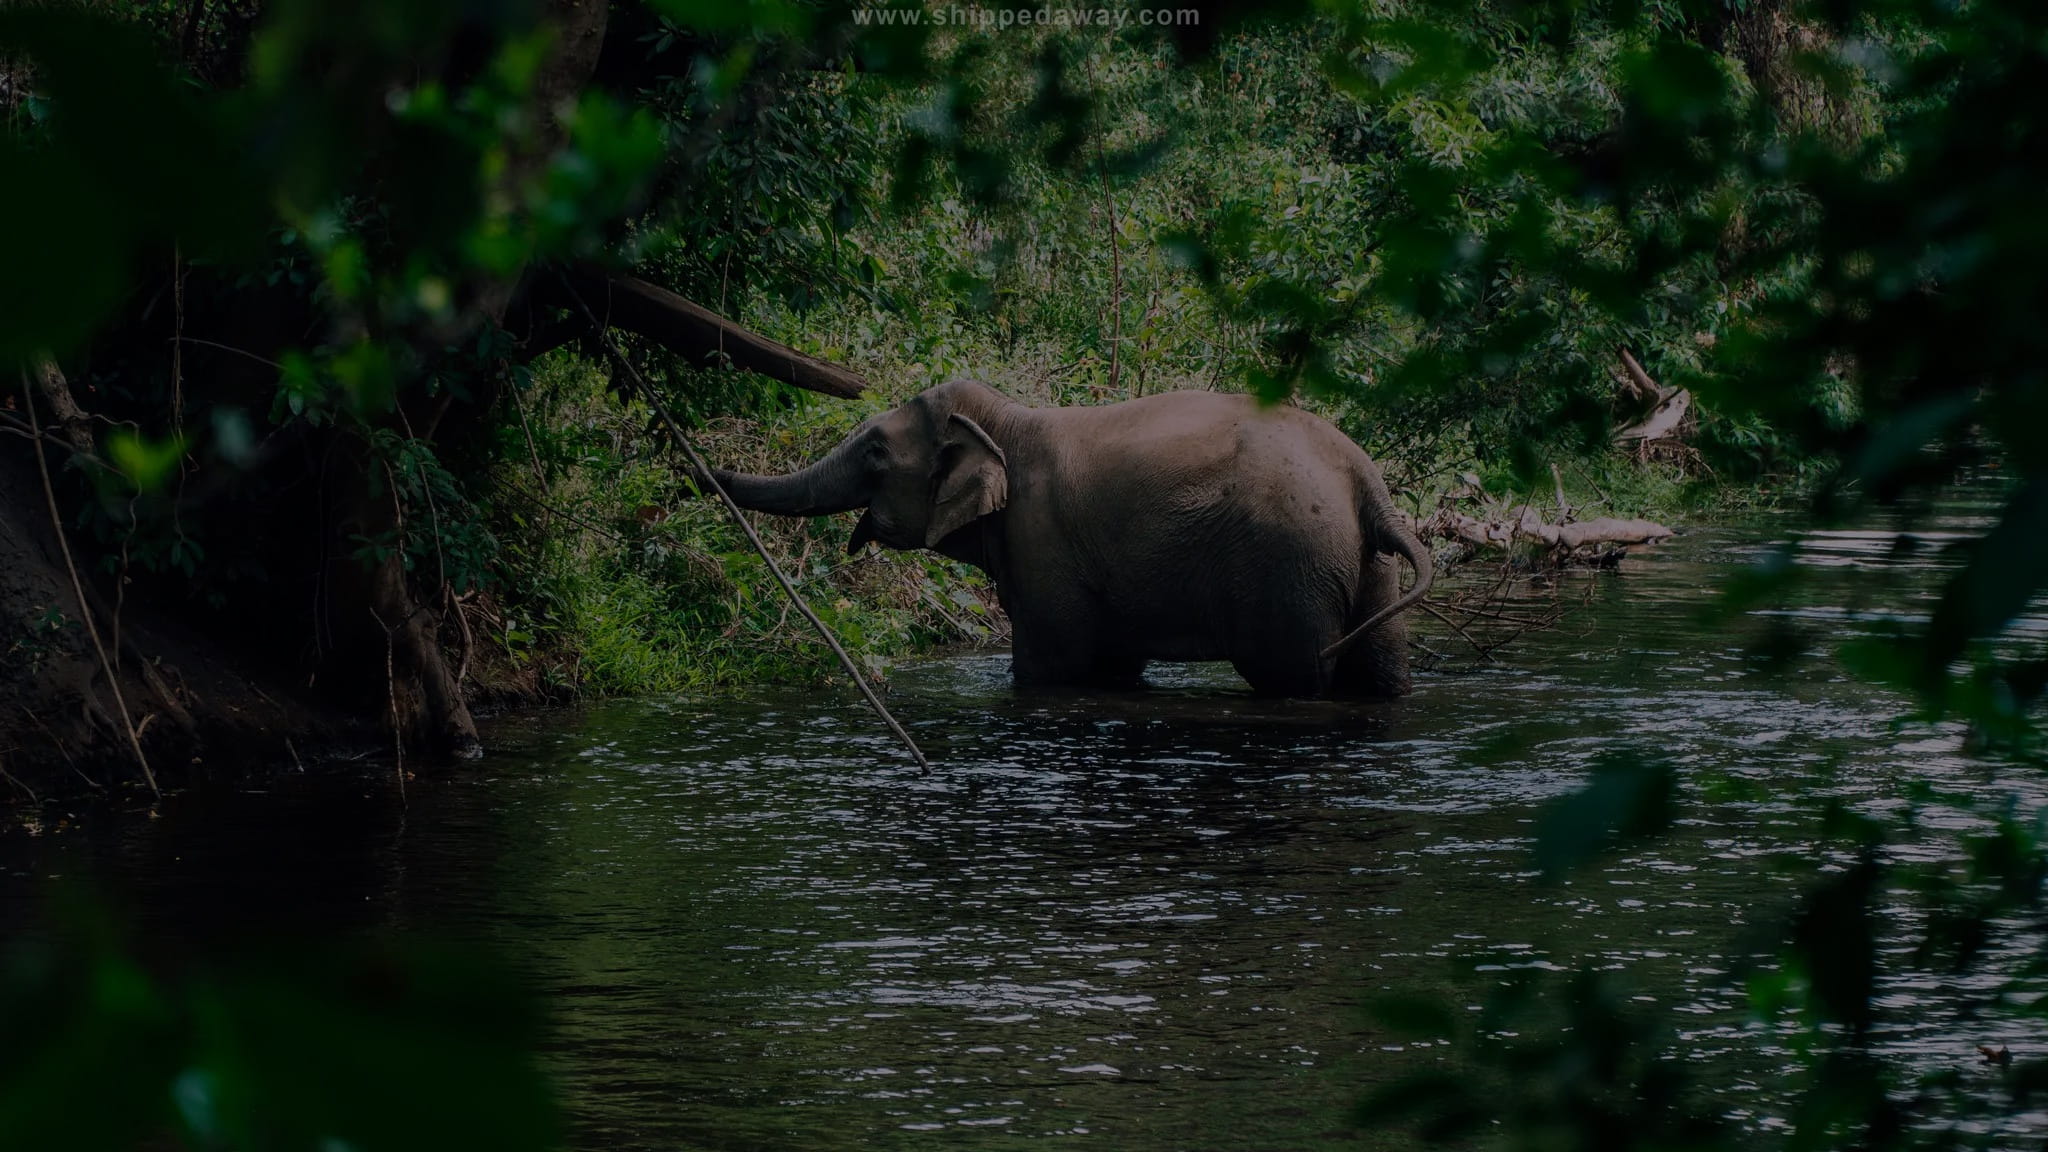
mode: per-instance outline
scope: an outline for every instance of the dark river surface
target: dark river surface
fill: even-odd
[[[533,984],[553,1020],[547,1060],[581,1148],[1004,1147],[1051,1138],[1108,1149],[1403,1147],[1403,1133],[1348,1131],[1347,1112],[1373,1086],[1442,1058],[1444,1049],[1383,1033],[1361,1005],[1382,993],[1433,995],[1476,1006],[1506,967],[1596,965],[1673,1023],[1673,1051],[1711,1071],[1730,1113],[1753,1127],[1782,1112],[1790,1035],[1755,1025],[1729,973],[1746,958],[1745,927],[1783,907],[1797,889],[1775,858],[1810,852],[1816,820],[1803,794],[1827,788],[1865,812],[1896,811],[1915,777],[1968,796],[2048,800],[2042,781],[1965,756],[1957,730],[1893,729],[1903,703],[1813,657],[1776,676],[1749,649],[1772,620],[1806,622],[1830,642],[1928,611],[1945,541],[1983,531],[1995,506],[1986,488],[1916,525],[1922,547],[1900,553],[1890,529],[1798,533],[1809,581],[1794,607],[1709,624],[1701,615],[1723,580],[1793,533],[1794,516],[1690,533],[1606,571],[1515,590],[1508,615],[1575,606],[1557,627],[1525,635],[1477,668],[1463,639],[1424,618],[1425,642],[1451,659],[1402,701],[1367,706],[1251,699],[1225,667],[1155,668],[1150,692],[1115,696],[1020,696],[1007,685],[1005,655],[978,652],[897,669],[889,698],[938,767],[922,779],[847,690],[760,691],[735,700],[652,699],[516,716],[489,725],[490,758],[452,779],[414,780],[402,807],[384,764],[284,775],[257,788],[188,790],[146,811],[89,808],[0,834],[0,925],[29,923],[35,890],[51,876],[90,876],[132,908],[144,938],[202,941],[253,932],[395,932],[489,943]],[[1673,834],[1547,886],[1528,861],[1538,811],[1585,779],[1591,757],[1620,738],[1677,762],[1687,802]],[[1931,975],[1887,984],[1883,1050],[1905,1065],[1979,1076],[1978,1043],[2038,1054],[2042,1039],[1955,1014],[1969,983]],[[1935,805],[1912,852],[1943,855],[1977,817]]]

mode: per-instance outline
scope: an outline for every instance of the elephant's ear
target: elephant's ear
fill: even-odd
[[[1002,509],[1007,501],[1007,464],[1003,451],[979,425],[959,412],[949,415],[940,451],[933,489],[934,494],[925,547],[934,547],[944,538],[978,518]]]

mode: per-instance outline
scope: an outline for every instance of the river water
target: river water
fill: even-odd
[[[1983,530],[1994,496],[1982,488],[1916,525],[1920,547],[1901,550],[1890,528],[1796,534],[1790,518],[1693,533],[1632,557],[1619,570],[1514,586],[1496,611],[1524,619],[1569,606],[1558,625],[1525,634],[1485,664],[1456,633],[1425,619],[1425,641],[1447,659],[1403,701],[1369,705],[1254,700],[1224,667],[1155,670],[1151,691],[1113,696],[1015,694],[1001,653],[970,653],[897,670],[889,697],[938,767],[921,778],[846,691],[761,691],[737,700],[646,699],[510,717],[490,726],[491,757],[453,779],[415,779],[401,804],[385,764],[284,774],[258,787],[192,789],[143,812],[102,805],[0,835],[0,923],[23,921],[49,878],[87,876],[120,894],[145,939],[199,941],[278,932],[381,932],[485,942],[504,954],[538,992],[553,1022],[546,1056],[582,1148],[1006,1147],[1056,1136],[1107,1149],[1403,1147],[1405,1135],[1349,1129],[1346,1113],[1372,1087],[1446,1057],[1447,1048],[1385,1032],[1361,1006],[1373,995],[1435,996],[1476,1007],[1506,970],[1593,964],[1670,1023],[1673,1052],[1711,1073],[1731,1116],[1758,1126],[1784,1105],[1787,1036],[1752,1023],[1731,974],[1755,947],[1744,931],[1781,910],[1798,886],[1777,860],[1811,853],[1816,817],[1801,796],[1827,789],[1867,812],[1895,811],[1915,777],[1962,795],[2048,800],[2041,782],[1968,757],[1955,730],[1894,730],[1903,703],[1812,657],[1778,673],[1756,644],[1772,624],[1806,623],[1828,642],[1928,610],[1944,541]],[[1545,885],[1528,862],[1535,821],[1618,737],[1679,765],[1685,804],[1673,834]],[[1928,974],[1887,984],[1883,1050],[1906,1065],[1978,1076],[1978,1043],[2038,1053],[2040,1039],[1957,1018],[1968,985]],[[1794,606],[1713,623],[1702,615],[1723,580],[1794,534],[1809,581]],[[1940,855],[1976,817],[1934,805],[1916,852]]]

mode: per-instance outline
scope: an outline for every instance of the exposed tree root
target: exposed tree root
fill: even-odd
[[[405,741],[443,756],[468,760],[481,754],[481,744],[472,714],[438,639],[438,615],[414,598],[398,541],[403,539],[404,521],[390,482],[378,495],[369,480],[377,463],[363,447],[346,472],[352,485],[355,514],[338,526],[331,580],[335,605],[342,618],[376,622],[380,644],[369,644],[364,637],[339,637],[337,656],[349,666],[380,682],[397,714],[393,720]],[[368,568],[348,544],[357,539],[389,544]]]

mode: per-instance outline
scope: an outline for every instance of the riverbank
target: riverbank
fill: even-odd
[[[765,686],[843,687],[846,674],[783,595],[760,558],[716,504],[691,498],[669,439],[644,406],[609,391],[604,372],[570,354],[541,360],[507,410],[487,493],[478,498],[490,575],[476,590],[442,605],[438,633],[470,706],[482,713],[647,694],[733,694]],[[166,785],[337,755],[385,755],[392,745],[385,709],[324,707],[285,678],[223,658],[205,635],[156,642],[128,694],[143,754]],[[1008,630],[989,581],[977,571],[926,552],[844,551],[850,517],[758,518],[757,528],[799,589],[869,676],[885,680],[893,664],[951,646],[999,644]],[[1512,469],[1457,458],[1384,461],[1403,509],[1417,519],[1478,494],[1497,504],[1564,502],[1577,516],[1647,517],[1689,532],[1799,501],[1813,472],[1730,483],[1681,455],[1649,455],[1617,449],[1558,461],[1545,482],[1519,489]],[[12,800],[26,801],[143,780],[119,716],[71,716],[59,685],[40,685],[49,702],[21,690],[0,758]],[[839,402],[781,390],[747,399],[706,396],[693,434],[700,452],[723,466],[778,473],[809,463],[867,417],[915,390]],[[1511,644],[1524,628],[1474,641],[1468,619],[1417,614],[1418,658],[1441,665],[1441,653]],[[1044,364],[988,373],[993,383],[1030,404],[1106,402],[1116,398],[1060,384]],[[1542,565],[1539,553],[1443,548],[1445,566]],[[1306,403],[1362,438],[1356,413],[1310,400]],[[131,640],[154,635],[147,604],[130,608]],[[57,629],[56,640],[83,645],[78,629]],[[438,762],[414,756],[409,771],[438,770]],[[904,365],[876,377],[914,381]]]
[[[667,438],[645,409],[611,395],[592,366],[565,356],[539,365],[530,397],[529,451],[511,454],[499,470],[494,520],[511,574],[477,625],[498,645],[488,675],[511,699],[594,698],[683,691],[726,692],[767,684],[834,685],[845,674],[775,585],[765,566],[715,502],[691,499]],[[980,572],[932,554],[871,549],[845,554],[852,516],[799,519],[759,516],[756,526],[809,601],[871,675],[884,676],[892,662],[949,645],[999,643],[1008,632],[991,586]],[[1564,502],[1576,516],[1645,518],[1688,530],[1802,500],[1811,472],[1728,483],[1686,457],[1615,450],[1556,460],[1537,485],[1520,487],[1511,470],[1461,458],[1384,460],[1397,500],[1416,521],[1479,492],[1499,504]],[[909,386],[850,402],[788,395],[744,413],[706,419],[695,434],[699,450],[717,465],[766,474],[792,471],[821,456],[864,419],[916,391]],[[980,373],[1007,394],[1034,405],[1114,401],[1118,396],[1061,387],[1041,365]],[[1445,548],[1444,561],[1531,563],[1530,555]],[[1354,412],[1309,400],[1306,405],[1361,436]],[[906,371],[870,370],[875,379],[917,379]]]

